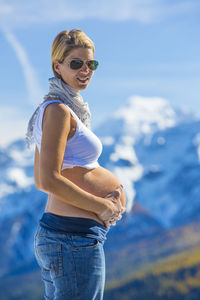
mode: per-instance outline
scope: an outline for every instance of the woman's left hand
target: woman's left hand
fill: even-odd
[[[121,205],[120,201],[121,193],[123,188],[122,184],[120,187],[115,190],[111,193],[106,196],[106,198],[110,199],[113,203],[117,204],[118,201],[120,203],[120,207],[121,209],[116,213],[115,213],[106,220],[104,220],[104,223],[106,227],[115,226],[117,221],[118,221],[122,218],[122,214],[125,212],[126,208]]]

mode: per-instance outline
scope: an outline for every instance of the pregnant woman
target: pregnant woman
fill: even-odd
[[[120,220],[125,210],[125,197],[123,188],[118,179],[109,171],[99,165],[98,160],[102,150],[102,145],[99,139],[90,129],[90,113],[88,105],[82,99],[79,92],[87,87],[95,70],[98,66],[98,62],[94,58],[94,44],[83,31],[79,30],[62,31],[57,35],[52,45],[52,67],[55,77],[49,79],[49,92],[34,113],[28,124],[27,139],[28,146],[33,140],[36,145],[35,151],[34,174],[36,188],[49,194],[45,210],[39,222],[34,241],[34,246],[36,258],[40,267],[45,289],[44,299],[89,300],[102,300],[105,281],[105,260],[103,246],[109,228]]]

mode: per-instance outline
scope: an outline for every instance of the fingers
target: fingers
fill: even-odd
[[[110,222],[106,221],[104,221],[104,226],[108,228],[110,228],[111,225]]]
[[[111,226],[115,226],[117,221],[118,221],[122,218],[122,214],[120,213],[116,213],[112,215],[109,219],[105,220],[104,221],[105,226],[108,228]]]
[[[121,196],[123,188],[123,186],[124,185],[120,184],[121,185],[112,192],[105,197],[105,198],[109,198],[113,197],[117,199],[118,198]]]
[[[124,186],[120,185],[111,193],[106,196],[105,198],[109,198],[110,201],[107,203],[108,205],[107,209],[99,215],[100,219],[107,225],[104,226],[108,227],[111,225],[116,224],[116,222],[122,218],[122,214],[125,212],[126,208],[122,206],[122,204],[120,200],[123,189],[123,187]]]
[[[120,214],[113,216],[109,219],[108,223],[109,221],[109,224],[113,226],[117,224],[115,223],[120,220],[122,217],[122,215]]]
[[[121,195],[121,190],[119,188],[117,189],[114,191],[113,190],[112,197],[114,197],[116,199],[120,197]]]
[[[121,184],[117,189],[113,191],[113,195],[115,198],[119,198],[120,197],[122,193],[123,187]]]

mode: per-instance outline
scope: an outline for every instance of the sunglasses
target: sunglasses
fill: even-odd
[[[70,64],[69,64],[71,69],[76,70],[80,69],[83,66],[84,62],[84,61],[77,59],[73,59],[75,60],[71,60]],[[97,69],[99,63],[97,62],[99,61],[94,60],[90,60],[86,62],[86,66],[87,65],[89,69],[93,71]]]

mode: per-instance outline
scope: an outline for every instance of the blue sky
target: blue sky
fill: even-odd
[[[41,103],[43,95],[48,92],[48,78],[53,76],[51,68],[50,50],[53,39],[59,32],[65,29],[80,28],[94,41],[96,49],[96,58],[100,64],[87,90],[81,93],[85,101],[89,103],[92,114],[92,124],[94,128],[105,118],[127,102],[128,98],[134,95],[149,97],[156,96],[164,98],[169,101],[172,105],[191,110],[200,115],[200,41],[199,37],[200,27],[200,0],[194,0],[100,0],[83,0],[68,1],[37,0],[32,3],[24,0],[11,1],[5,0],[0,0],[0,42],[1,48],[0,63],[1,67],[0,78],[0,145],[5,145],[12,140],[25,134],[27,122],[37,104]]]

